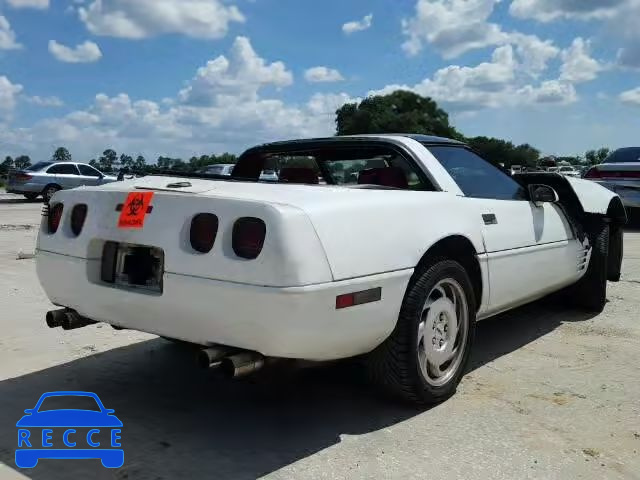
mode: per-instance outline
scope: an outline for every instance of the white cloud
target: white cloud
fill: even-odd
[[[137,39],[163,34],[176,33],[199,38],[221,38],[227,34],[230,22],[244,22],[245,18],[236,6],[226,4],[219,0],[94,0],[86,7],[78,7],[78,14],[90,32],[99,35]]]
[[[338,82],[344,80],[343,76],[342,76],[338,70],[329,68],[324,66],[318,66],[306,70],[304,75],[306,80],[311,83],[319,83]]]
[[[9,22],[4,16],[0,15],[0,50],[5,50],[22,48],[20,44],[16,42],[16,36],[14,31],[13,31]]]
[[[469,50],[505,43],[507,36],[498,25],[487,21],[492,12],[494,7],[500,0],[417,0],[413,18],[403,20],[402,24],[404,33],[408,38],[403,45],[403,49],[410,55],[417,55],[427,43],[431,45],[446,58],[453,58]]]
[[[413,86],[401,85],[390,85],[370,94],[386,94],[398,89],[410,90],[422,95],[432,97],[448,111],[453,113],[470,112],[488,108],[494,109],[539,104],[568,104],[577,101],[577,95],[574,88],[571,84],[557,80],[544,81],[539,85],[522,85],[520,77],[516,75],[520,68],[514,54],[514,49],[510,44],[496,48],[490,62],[484,62],[472,67],[466,66],[451,65],[435,72],[433,76]]]
[[[64,105],[64,102],[56,96],[43,97],[35,95],[35,96],[26,97],[27,102],[37,106],[46,107],[60,107]]]
[[[599,62],[590,56],[590,42],[577,37],[569,48],[562,52],[562,57],[563,63],[561,67],[561,72],[560,79],[568,82],[575,83],[587,82],[595,79],[604,68]]]
[[[569,83],[558,80],[550,80],[542,82],[541,86],[535,87],[528,85],[518,90],[518,95],[523,103],[538,104],[547,104],[566,105],[577,101],[577,94],[573,85]]]
[[[49,0],[7,0],[7,3],[11,6],[15,8],[26,8],[47,9],[49,6]]]
[[[640,87],[633,89],[621,93],[619,97],[622,102],[631,105],[636,106],[640,106]]]
[[[342,29],[344,33],[348,35],[351,34],[369,29],[372,25],[373,16],[372,14],[368,14],[360,20],[356,21],[351,21],[343,24]]]
[[[0,117],[11,113],[15,107],[18,95],[22,92],[23,88],[22,85],[14,84],[5,76],[0,76]]]
[[[561,51],[549,40],[542,40],[534,35],[527,35],[519,33],[513,33],[509,35],[509,41],[515,46],[517,54],[521,61],[521,68],[531,75],[536,76],[547,69],[548,62],[558,56]]]
[[[548,22],[554,20],[563,18],[584,20],[610,18],[616,15],[619,9],[628,4],[635,2],[635,0],[514,0],[510,6],[510,12],[514,17],[533,19],[544,22]]]
[[[293,84],[293,75],[282,62],[278,61],[269,64],[255,52],[248,38],[244,37],[237,37],[232,46],[229,58],[222,55],[210,61],[203,67],[199,68],[196,74],[187,87],[180,91],[179,97],[182,102],[195,105],[210,105],[224,98],[233,97],[241,97],[255,100],[260,89],[267,86],[272,86],[280,88]]]
[[[54,40],[50,40],[48,47],[49,51],[57,60],[68,63],[89,63],[98,61],[102,56],[102,52],[96,43],[89,41],[87,41],[72,48],[59,43]]]

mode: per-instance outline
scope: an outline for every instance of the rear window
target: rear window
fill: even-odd
[[[625,148],[619,149],[615,151],[604,160],[604,163],[623,163],[640,162],[640,147],[631,147],[629,148]]]
[[[39,412],[57,410],[67,410],[72,409],[77,410],[100,411],[100,408],[96,401],[93,397],[87,396],[62,395],[60,396],[56,396],[46,397],[43,401],[38,410]]]
[[[53,165],[53,162],[39,162],[31,166],[26,169],[28,171],[39,171],[52,165]]]
[[[376,185],[390,188],[420,190],[433,190],[432,186],[422,179],[413,165],[399,152],[387,147],[377,146],[329,146],[302,150],[276,152],[266,151],[251,151],[241,157],[232,174],[235,179],[257,180],[261,173],[274,172],[277,176],[280,183],[325,184],[334,185]]]

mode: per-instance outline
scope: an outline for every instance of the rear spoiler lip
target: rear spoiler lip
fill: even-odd
[[[215,174],[179,171],[171,170],[155,170],[151,172],[128,171],[123,174],[128,175],[134,175],[135,177],[158,176],[184,178],[188,178],[216,180],[220,180],[234,182],[245,182],[249,181],[255,183],[276,183],[272,181],[260,180],[256,180],[252,178],[233,177]]]

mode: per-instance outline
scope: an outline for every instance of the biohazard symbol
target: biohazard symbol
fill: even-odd
[[[144,221],[154,194],[154,192],[133,192],[128,194],[127,198],[122,209],[118,224],[118,228],[127,229],[141,229],[144,225]]]

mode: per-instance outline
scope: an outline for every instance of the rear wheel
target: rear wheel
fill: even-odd
[[[608,224],[602,223],[594,227],[590,237],[592,248],[591,256],[588,268],[586,274],[574,285],[570,289],[570,295],[573,301],[577,306],[589,311],[598,313],[602,311],[606,303],[607,283],[610,230]]]
[[[433,262],[420,270],[408,288],[396,327],[388,339],[369,355],[367,365],[370,376],[374,382],[392,394],[418,404],[431,404],[444,400],[453,394],[463,374],[468,360],[475,329],[475,299],[471,282],[465,269],[455,261],[442,259]]]
[[[58,185],[47,185],[43,191],[42,193],[44,201],[47,203],[49,203],[54,194],[61,189]]]

